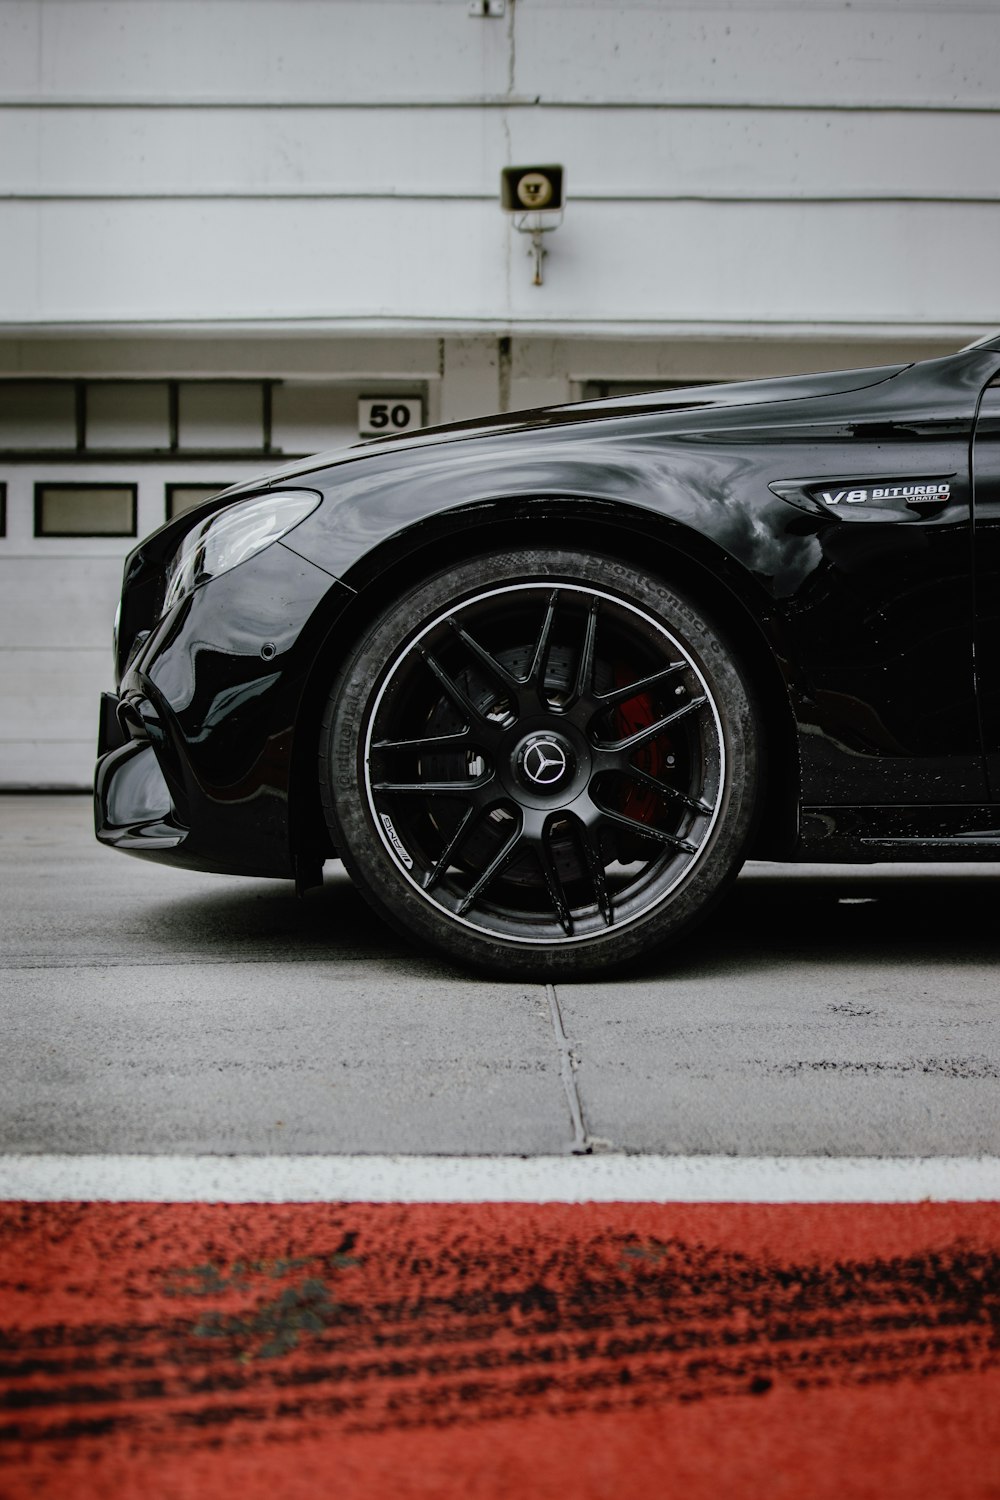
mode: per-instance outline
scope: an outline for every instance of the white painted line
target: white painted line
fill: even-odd
[[[1000,1157],[960,1158],[767,1158],[597,1155],[589,1156],[531,1157],[309,1156],[109,1156],[25,1155],[0,1157],[0,1201],[261,1202],[629,1202],[898,1203],[928,1201],[1000,1201]]]

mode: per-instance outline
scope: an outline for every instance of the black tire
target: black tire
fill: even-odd
[[[354,649],[331,692],[321,734],[320,777],[331,834],[354,881],[374,908],[398,930],[495,976],[569,980],[606,973],[677,937],[708,911],[741,866],[753,824],[760,752],[755,714],[737,659],[700,611],[662,582],[617,560],[568,550],[536,549],[487,554],[437,574],[389,606]]]

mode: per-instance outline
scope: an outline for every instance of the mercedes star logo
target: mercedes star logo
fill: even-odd
[[[550,786],[559,781],[566,771],[568,762],[566,752],[559,743],[554,740],[545,739],[535,741],[528,746],[524,754],[523,765],[526,776],[535,784],[541,786]]]

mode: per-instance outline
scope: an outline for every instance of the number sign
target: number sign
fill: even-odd
[[[363,438],[406,434],[423,426],[423,402],[421,398],[409,396],[380,395],[376,397],[360,398],[358,405],[358,435]]]

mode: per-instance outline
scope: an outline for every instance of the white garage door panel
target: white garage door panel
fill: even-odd
[[[58,743],[69,743],[85,739],[96,742],[99,693],[113,688],[113,672],[110,651],[81,650],[70,647],[59,651],[37,650],[6,650],[0,653],[0,700],[3,704],[0,742],[12,744],[39,738]]]
[[[112,627],[121,578],[121,557],[18,556],[0,559],[0,787],[85,788],[91,783],[95,761],[99,694],[113,686]]]
[[[101,650],[110,666],[113,622],[121,585],[122,563],[120,558],[43,557],[39,556],[0,558],[0,641],[5,647],[36,648],[57,648],[68,642],[75,647]]]
[[[0,649],[0,702],[4,707],[0,724],[0,787],[57,787],[84,788],[92,782],[96,749],[100,693],[114,686],[111,650],[106,643],[101,649],[81,649],[70,645],[59,649]]]
[[[96,724],[93,734],[85,740],[61,743],[41,740],[0,743],[0,787],[9,790],[85,790],[92,785],[96,748]],[[0,803],[0,819],[4,815]]]

